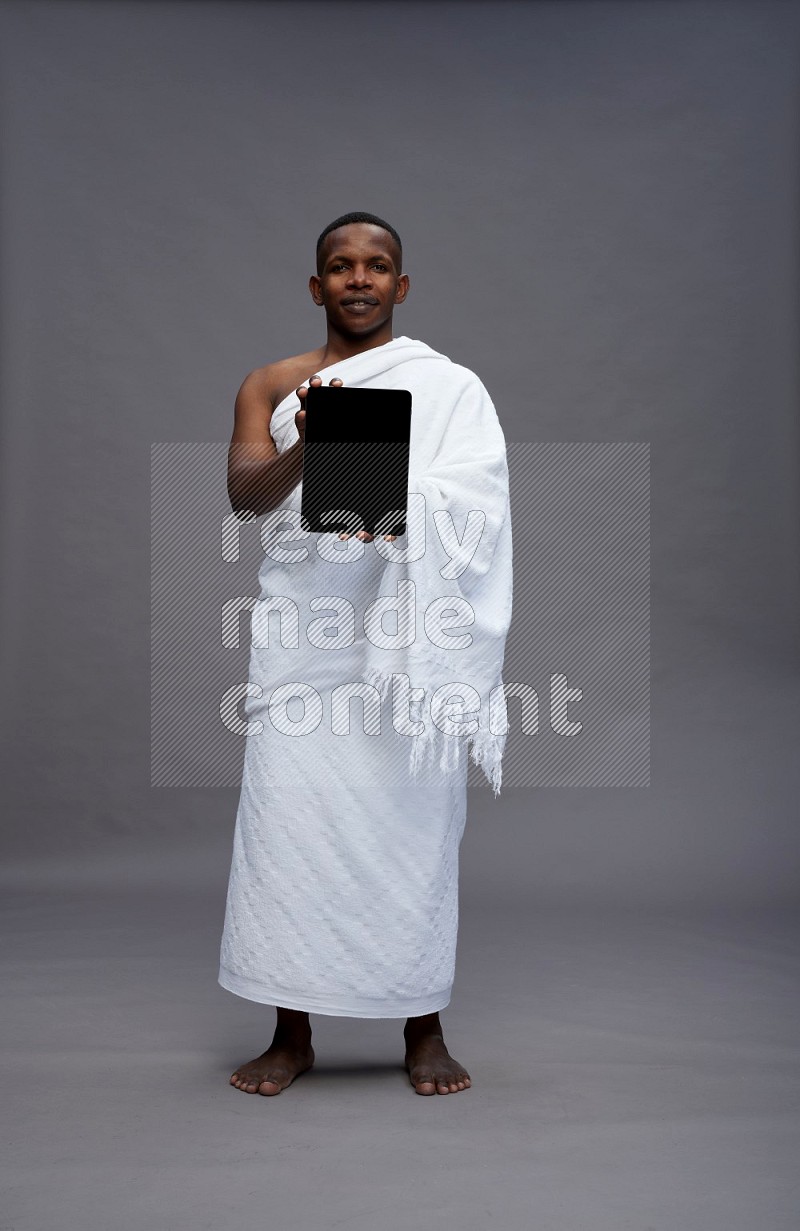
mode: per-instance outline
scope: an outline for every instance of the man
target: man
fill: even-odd
[[[368,1017],[404,1017],[405,1065],[419,1095],[454,1093],[471,1087],[470,1075],[446,1049],[439,1012],[450,1000],[457,922],[457,858],[466,815],[466,758],[459,753],[464,727],[412,721],[414,773],[408,771],[409,736],[385,719],[381,728],[337,734],[321,723],[296,738],[288,712],[276,725],[273,704],[278,694],[296,697],[302,666],[313,703],[345,680],[364,674],[361,696],[379,706],[408,663],[411,701],[432,692],[452,654],[440,630],[425,642],[385,667],[369,638],[357,635],[354,629],[334,647],[311,629],[286,647],[252,645],[248,712],[260,734],[248,737],[221,952],[220,983],[236,994],[277,1007],[277,1022],[269,1049],[231,1074],[230,1083],[245,1092],[276,1095],[314,1063],[309,1012]],[[328,331],[324,346],[252,371],[238,391],[228,473],[229,500],[237,515],[268,515],[268,558],[261,570],[262,598],[286,610],[308,594],[308,610],[356,605],[367,613],[377,593],[403,568],[426,604],[434,595],[431,541],[424,559],[391,546],[396,536],[367,533],[316,536],[300,532],[298,520],[307,388],[323,383],[319,372],[336,368],[328,383],[412,388],[414,409],[410,479],[432,499],[423,528],[447,532],[449,511],[472,519],[477,492],[484,493],[489,516],[479,513],[474,578],[466,582],[460,564],[434,575],[442,594],[473,616],[480,669],[489,664],[488,683],[498,680],[510,610],[510,536],[504,442],[491,401],[475,375],[414,339],[392,337],[393,308],[407,298],[410,278],[402,272],[402,245],[396,230],[374,214],[345,214],[326,227],[317,242],[317,273],[308,280],[313,302],[325,310]],[[498,788],[504,733],[480,729],[473,734],[472,754]],[[286,518],[294,518],[293,548],[286,549]],[[435,746],[444,748],[439,767],[427,765]],[[467,536],[446,553],[452,563]],[[332,594],[346,586],[347,599]]]

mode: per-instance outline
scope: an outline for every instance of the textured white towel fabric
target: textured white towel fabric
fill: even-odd
[[[325,382],[338,375],[346,385],[409,389],[413,398],[407,533],[393,543],[303,532],[300,523],[301,484],[263,521],[259,600],[253,614],[246,718],[253,724],[247,739],[221,950],[220,984],[247,999],[313,1012],[357,1017],[408,1017],[433,1012],[449,1003],[454,973],[458,910],[458,853],[466,817],[466,743],[498,793],[507,719],[502,686],[503,651],[512,610],[511,535],[505,443],[491,398],[475,374],[417,340],[402,337],[319,370]],[[293,392],[274,411],[269,429],[280,452],[298,439],[294,418],[300,403]]]

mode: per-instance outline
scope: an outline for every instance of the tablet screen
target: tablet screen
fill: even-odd
[[[305,530],[316,533],[366,530],[372,534],[405,534],[406,527],[412,398],[408,390],[322,386],[310,386],[305,399],[306,418],[301,501],[301,524]]]

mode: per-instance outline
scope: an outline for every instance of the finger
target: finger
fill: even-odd
[[[338,536],[340,540],[345,540],[349,538],[350,537],[348,533],[343,532],[338,535]]]
[[[305,397],[307,392],[307,386],[302,385],[295,390],[297,395],[302,401]],[[322,383],[322,378],[318,375],[313,375],[309,382],[309,385],[313,385],[315,381]]]
[[[395,540],[397,536],[393,535],[384,535],[384,541],[395,541]]]
[[[342,385],[343,381],[339,378],[332,378],[329,384],[333,386],[338,385]]]

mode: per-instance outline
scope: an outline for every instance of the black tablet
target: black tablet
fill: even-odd
[[[317,533],[365,530],[374,535],[385,534],[404,535],[406,528],[412,396],[408,390],[310,385],[305,400],[306,417],[301,500],[301,523],[304,530]]]

